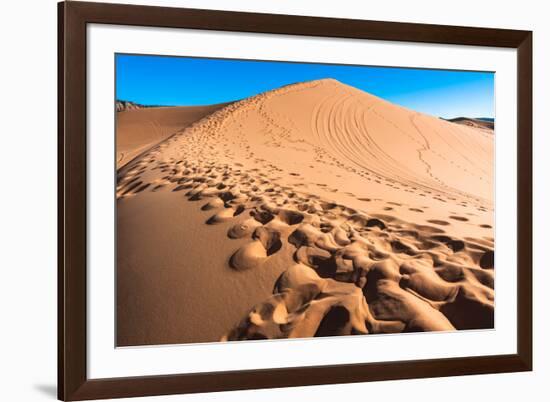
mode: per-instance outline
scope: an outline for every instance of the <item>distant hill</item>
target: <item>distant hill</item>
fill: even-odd
[[[494,118],[476,118],[460,117],[456,117],[458,118],[444,119],[450,122],[478,128],[494,130]]]
[[[123,100],[117,100],[116,103],[116,110],[117,112],[124,111],[135,110],[147,108],[168,107],[173,107],[175,106],[167,105],[147,105],[139,104],[135,102]]]
[[[121,100],[117,100],[116,103],[116,111],[119,112],[124,111],[141,109],[147,107],[130,101]]]

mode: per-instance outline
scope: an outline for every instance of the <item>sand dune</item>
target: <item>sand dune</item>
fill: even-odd
[[[146,107],[146,106],[129,101],[121,100],[117,100],[115,103],[115,109],[118,113],[119,112],[134,110],[138,110]]]
[[[223,107],[159,143],[118,170],[117,203],[117,344],[124,345],[200,342],[231,340],[492,328],[494,304],[493,173],[493,134],[484,129],[460,125],[402,108],[334,80],[328,79],[287,86]],[[159,121],[167,122],[172,110],[157,110]]]
[[[226,104],[190,107],[161,107],[147,108],[128,102],[117,102],[116,134],[117,164],[117,169],[123,166],[131,160],[176,132],[183,129],[191,124],[216,110],[226,106]]]

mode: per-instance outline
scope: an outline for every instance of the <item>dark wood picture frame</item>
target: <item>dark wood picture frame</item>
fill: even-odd
[[[58,280],[58,397],[62,400],[76,400],[280,387],[475,374],[526,371],[532,370],[532,32],[525,31],[372,21],[278,15],[96,3],[71,2],[58,3]],[[518,166],[517,223],[518,255],[517,278],[517,354],[504,355],[290,368],[119,378],[91,379],[87,378],[86,224],[87,197],[86,182],[86,26],[90,23],[198,29],[382,40],[499,47],[517,49],[517,150]]]

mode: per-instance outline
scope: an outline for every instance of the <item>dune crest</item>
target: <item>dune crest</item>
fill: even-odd
[[[483,328],[493,328],[494,293],[493,186],[493,135],[486,130],[459,125],[403,108],[331,79],[288,85],[223,107],[151,148],[118,170],[117,199],[118,225],[125,230],[118,237],[118,344],[178,343],[223,340],[261,339]],[[149,305],[132,298],[143,292],[162,293],[170,284],[155,278],[155,271],[162,267],[162,275],[186,277],[187,261],[185,255],[192,253],[194,262],[217,274],[216,295],[200,293],[210,287],[209,273],[193,272],[193,286],[202,297],[170,290],[171,300],[150,296]],[[151,236],[162,232],[167,221],[173,226],[174,235],[156,242]],[[193,321],[193,329],[187,328],[197,309],[209,312],[209,317]],[[137,325],[149,328],[140,335],[131,332]],[[161,335],[159,326],[170,327],[169,335]],[[154,260],[149,242],[155,242]],[[193,243],[194,249],[180,250]]]

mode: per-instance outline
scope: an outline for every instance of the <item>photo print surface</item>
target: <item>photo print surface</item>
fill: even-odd
[[[116,124],[116,346],[154,345],[419,332],[494,329],[494,73],[488,72],[440,70],[286,62],[117,54],[115,100]]]

